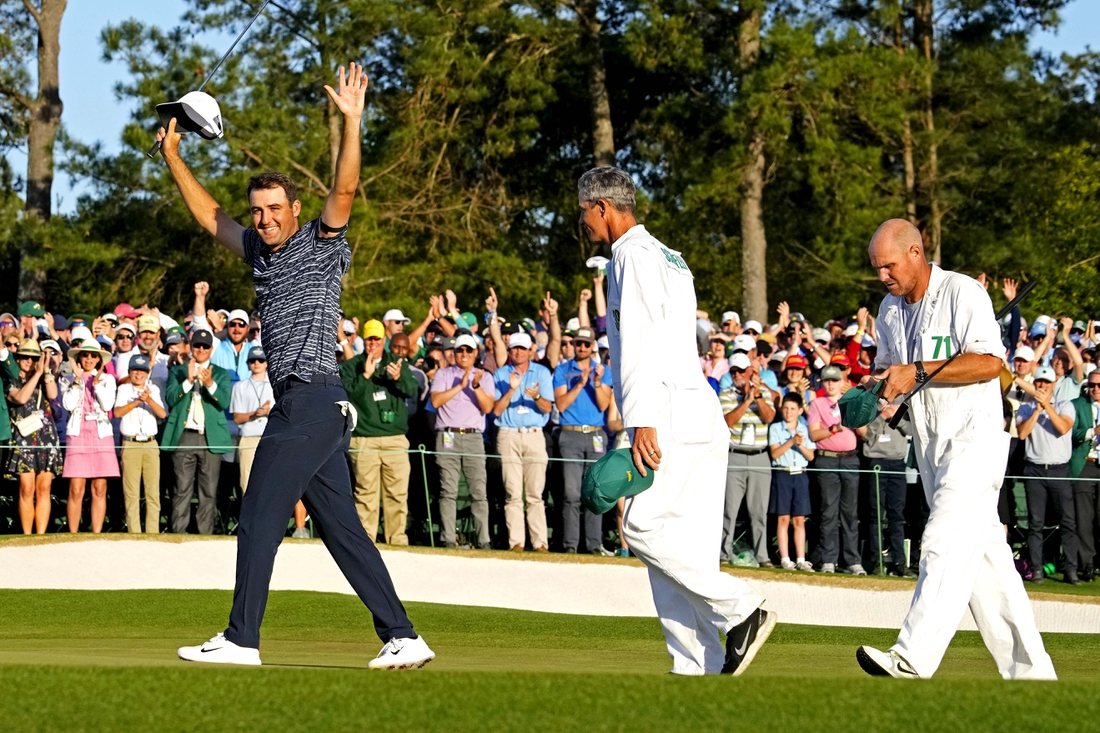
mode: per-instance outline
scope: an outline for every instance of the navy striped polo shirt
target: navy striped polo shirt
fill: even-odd
[[[262,329],[262,345],[268,360],[269,379],[274,386],[291,375],[310,382],[314,375],[337,375],[336,336],[340,315],[341,282],[350,265],[351,253],[346,237],[346,225],[335,237],[319,237],[319,218],[305,224],[277,250],[273,251],[253,229],[246,229],[243,236],[244,261],[253,267],[253,277]]]

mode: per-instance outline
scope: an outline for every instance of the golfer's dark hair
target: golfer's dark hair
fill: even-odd
[[[791,391],[784,395],[780,403],[795,403],[800,409],[803,405],[803,397],[796,392]]]
[[[622,212],[633,212],[635,208],[635,186],[630,176],[620,169],[610,166],[593,168],[582,175],[578,183],[579,200],[586,203],[593,203],[601,199],[607,201],[615,209]]]
[[[255,190],[265,190],[277,188],[282,188],[286,194],[288,200],[291,204],[298,199],[298,192],[296,184],[287,176],[281,173],[268,171],[250,178],[247,191],[248,196]]]

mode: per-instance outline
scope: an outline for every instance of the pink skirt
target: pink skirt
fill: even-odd
[[[80,434],[76,436],[68,434],[64,454],[65,459],[62,478],[118,478],[120,474],[113,434],[103,438],[98,437],[97,424],[93,421],[85,421],[81,427]]]

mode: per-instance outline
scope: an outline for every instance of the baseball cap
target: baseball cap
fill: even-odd
[[[120,321],[119,317],[115,314],[112,311],[101,316],[102,319],[110,323],[116,327],[119,325]]]
[[[571,318],[566,322],[565,329],[574,332],[580,328],[580,323],[579,318],[575,317]]]
[[[840,381],[843,379],[843,375],[839,367],[832,365],[828,365],[822,369],[820,379],[820,381]]]
[[[844,331],[844,335],[850,337],[855,335],[859,329],[858,324],[852,323],[846,327]]]
[[[654,470],[647,469],[646,476],[642,476],[635,466],[629,447],[610,451],[590,468],[585,475],[582,487],[582,501],[588,510],[597,514],[605,513],[615,506],[619,498],[635,495],[651,487],[655,478]]]
[[[721,319],[721,323],[724,324],[728,322],[733,321],[740,324],[740,317],[738,313],[733,311],[727,311],[722,314]]]
[[[185,342],[184,335],[179,332],[173,332],[166,335],[165,340],[165,345],[169,346],[181,344]]]
[[[808,365],[806,359],[800,354],[792,354],[787,358],[785,368],[806,368]]]
[[[1034,349],[1028,346],[1020,346],[1015,352],[1012,359],[1022,359],[1029,362],[1035,361],[1036,357]]]
[[[44,316],[45,311],[42,305],[35,301],[28,301],[19,306],[18,313],[19,317],[25,317],[29,316],[38,318]]]
[[[1084,332],[1086,328],[1085,322],[1081,320],[1076,320],[1071,328],[1071,332],[1076,331]]]
[[[231,321],[238,320],[242,321],[247,327],[250,321],[249,313],[242,309],[234,309],[228,314],[227,323]]]
[[[461,318],[465,321],[468,328],[471,328],[478,323],[477,316],[473,313],[468,311],[460,314]]]
[[[60,315],[53,315],[54,329],[58,331],[64,330],[69,327],[68,320],[64,316]]]
[[[751,362],[747,356],[743,353],[738,352],[729,357],[729,365],[731,369],[737,368],[742,370],[747,369],[751,366]]]
[[[1041,366],[1035,372],[1034,377],[1034,381],[1045,381],[1053,383],[1057,381],[1057,377],[1052,367],[1046,366]]]
[[[874,339],[869,336],[868,334],[864,334],[861,343],[861,348],[877,348],[877,345]]]
[[[851,362],[847,355],[842,353],[833,355],[830,362],[831,365],[842,366],[851,366]]]
[[[597,346],[602,349],[609,349],[609,341],[607,336],[603,334],[597,341]]]
[[[137,318],[141,315],[130,303],[121,303],[113,309],[114,314],[122,318]]]
[[[453,337],[442,338],[442,348],[445,350],[454,350],[457,346],[457,339]],[[472,335],[464,334],[468,336],[472,339]],[[477,341],[474,341],[475,346]]]
[[[775,345],[778,342],[774,334],[769,332],[765,332],[760,334],[757,338],[758,341],[762,341],[769,344]]]
[[[763,333],[764,329],[760,322],[755,320],[749,320],[745,322],[743,327],[745,331],[754,330],[758,334]]]
[[[1046,330],[1045,324],[1037,321],[1037,322],[1033,324],[1029,332],[1032,337],[1039,336],[1045,334]]]
[[[595,343],[595,334],[591,328],[583,327],[576,330],[573,336],[574,342],[579,341],[591,343]]]
[[[456,349],[460,347],[467,347],[471,348],[476,352],[478,349],[478,344],[475,338],[470,334],[463,334],[455,338],[449,339],[451,345],[445,347]],[[521,335],[527,339],[527,347],[530,348],[530,338],[524,334],[516,334],[511,339],[511,346],[518,346],[515,342],[519,339]]]
[[[51,348],[59,353],[62,351],[60,346],[57,341],[51,339],[47,339],[40,342],[39,344],[42,349]]]
[[[742,351],[747,352],[756,349],[756,339],[749,335],[745,334],[741,334],[734,339],[733,344],[734,351]]]
[[[213,334],[209,331],[205,329],[198,329],[193,332],[191,336],[190,343],[192,347],[204,345],[208,347],[213,347]]]
[[[248,351],[247,362],[260,361],[267,361],[267,358],[262,348],[258,346],[254,346]]]
[[[407,325],[412,321],[404,315],[400,309],[389,309],[384,315],[382,319],[384,321],[400,321]]]
[[[71,330],[71,343],[75,344],[85,340],[93,339],[94,338],[90,329],[85,326],[77,326]]]
[[[813,329],[813,337],[815,342],[820,343],[828,343],[831,339],[831,333],[826,329],[821,327]]]
[[[369,319],[363,327],[363,338],[365,339],[376,338],[381,339],[385,338],[385,328],[382,322],[376,319]]]
[[[356,334],[357,330],[354,322],[350,320],[344,319],[342,322],[342,329],[345,334],[349,335]]]
[[[512,335],[509,340],[509,349],[516,348],[524,348],[529,349],[532,345],[531,337],[526,332],[520,332]],[[473,340],[472,336],[467,336],[465,335],[461,338],[468,338]],[[574,336],[574,341],[578,340],[579,334]]]
[[[605,269],[610,260],[605,257],[597,255],[589,258],[585,261],[588,268]]]
[[[128,331],[132,334],[136,335],[136,328],[132,324],[128,323],[121,323],[116,329],[116,334],[120,331]]]
[[[788,352],[781,350],[777,350],[769,357],[769,362],[776,362],[774,361],[782,362],[788,356]]]
[[[151,371],[150,359],[145,354],[138,353],[131,357],[128,367],[129,371],[143,371],[147,372]]]
[[[841,424],[845,427],[852,429],[858,429],[868,424],[874,420],[878,412],[878,394],[886,382],[877,382],[872,389],[868,390],[861,386],[848,390],[838,401],[837,405],[841,413]]]
[[[160,324],[157,318],[153,316],[145,315],[138,318],[138,332],[159,332],[160,328]]]

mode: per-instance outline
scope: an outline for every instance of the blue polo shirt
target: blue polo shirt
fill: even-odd
[[[529,361],[527,370],[521,375],[520,384],[513,393],[509,405],[500,416],[495,418],[495,425],[504,428],[517,428],[544,427],[549,419],[549,413],[540,412],[535,400],[526,394],[526,390],[534,387],[538,388],[539,397],[553,402],[553,377],[546,367]],[[500,399],[510,390],[511,376],[516,368],[510,364],[499,368],[493,374],[496,401]]]
[[[569,407],[561,415],[560,424],[564,426],[605,426],[605,411],[599,409],[596,403],[595,378],[595,365],[593,365],[588,383]],[[560,363],[554,371],[553,388],[564,386],[571,391],[580,379],[581,369],[574,359]],[[608,386],[613,386],[612,369],[606,364],[601,384]]]
[[[210,359],[211,363],[226,369],[230,374],[232,383],[251,378],[251,371],[247,363],[247,359],[250,349],[256,346],[260,346],[260,342],[256,340],[243,342],[241,350],[237,353],[228,338],[218,343]]]

